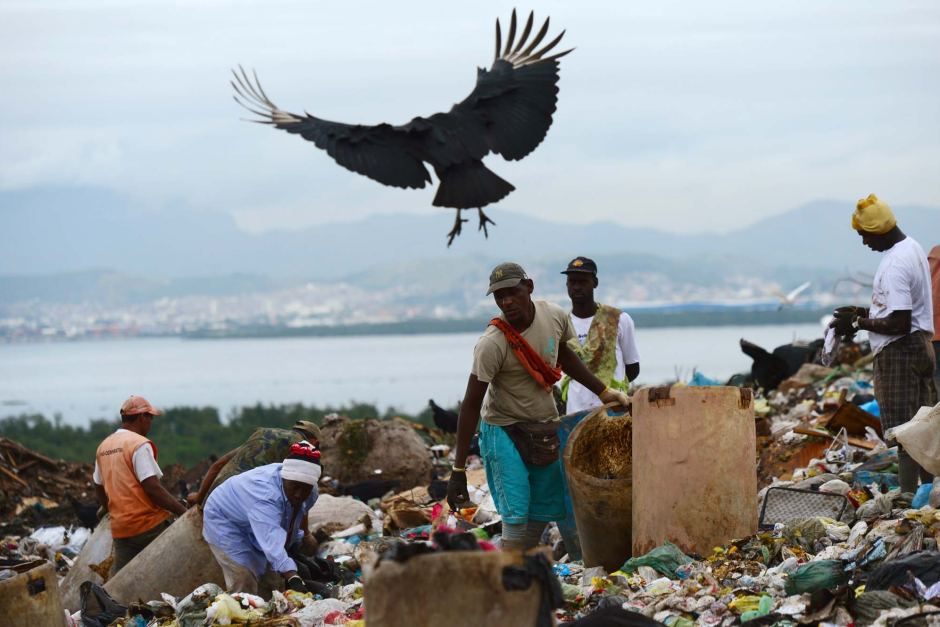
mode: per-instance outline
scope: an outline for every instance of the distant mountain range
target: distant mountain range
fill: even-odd
[[[649,272],[705,284],[732,274],[771,278],[787,286],[818,276],[832,277],[849,270],[873,272],[880,257],[864,248],[849,226],[852,201],[815,201],[733,232],[684,235],[601,222],[588,225],[562,224],[496,209],[488,213],[498,222],[487,241],[471,227],[447,250],[444,235],[452,223],[453,213],[443,210],[433,215],[382,215],[354,222],[332,223],[300,230],[252,234],[241,231],[229,215],[170,208],[152,209],[97,188],[41,188],[0,193],[0,302],[67,294],[66,300],[113,294],[126,301],[191,294],[224,294],[267,290],[302,280],[345,281],[365,288],[411,283],[434,284],[447,302],[446,292],[460,292],[482,281],[494,261],[516,259],[533,268],[533,274],[557,272],[569,258],[581,254],[596,258],[604,274]],[[940,241],[940,209],[900,205],[895,208],[901,227],[928,248]],[[427,290],[416,296],[426,303]]]

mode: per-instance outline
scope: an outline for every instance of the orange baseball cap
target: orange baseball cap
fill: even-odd
[[[123,404],[119,413],[123,416],[128,416],[142,414],[150,414],[154,416],[164,415],[164,412],[152,406],[148,400],[140,396],[131,395]]]

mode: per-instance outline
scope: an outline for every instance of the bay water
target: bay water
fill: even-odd
[[[382,411],[390,407],[409,413],[421,412],[430,398],[447,407],[455,404],[464,394],[477,333],[462,334],[202,340],[172,338],[38,343],[0,345],[0,417],[39,412],[51,418],[58,413],[67,424],[83,425],[93,418],[117,419],[119,406],[131,393],[145,396],[157,406],[215,406],[225,418],[235,408],[257,403],[276,404],[299,402],[322,407],[361,402],[374,404]],[[697,327],[638,329],[637,336],[641,358],[641,374],[637,383],[658,384],[672,379],[688,380],[694,369],[719,380],[750,369],[751,360],[739,350],[738,340],[743,337],[768,349],[796,340],[811,340],[823,336],[820,324],[785,325]]]

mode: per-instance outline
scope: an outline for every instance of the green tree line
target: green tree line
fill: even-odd
[[[321,408],[299,404],[275,405],[257,404],[236,409],[228,420],[223,420],[215,407],[174,407],[166,410],[166,414],[154,419],[149,437],[156,444],[161,465],[179,463],[189,467],[213,454],[219,456],[243,443],[253,430],[261,426],[288,428],[298,420],[311,420],[321,425],[326,414],[336,413],[355,419],[400,417],[434,427],[430,409],[415,415],[403,414],[392,409],[382,413],[374,405],[358,404],[335,408]],[[120,420],[94,419],[86,426],[65,425],[58,414],[52,420],[41,414],[25,414],[0,419],[0,436],[5,436],[47,456],[73,461],[93,462],[98,445],[120,425]]]

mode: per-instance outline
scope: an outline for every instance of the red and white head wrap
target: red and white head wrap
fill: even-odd
[[[283,462],[281,475],[283,479],[295,481],[315,486],[322,474],[321,451],[305,440],[292,445],[288,456]]]

